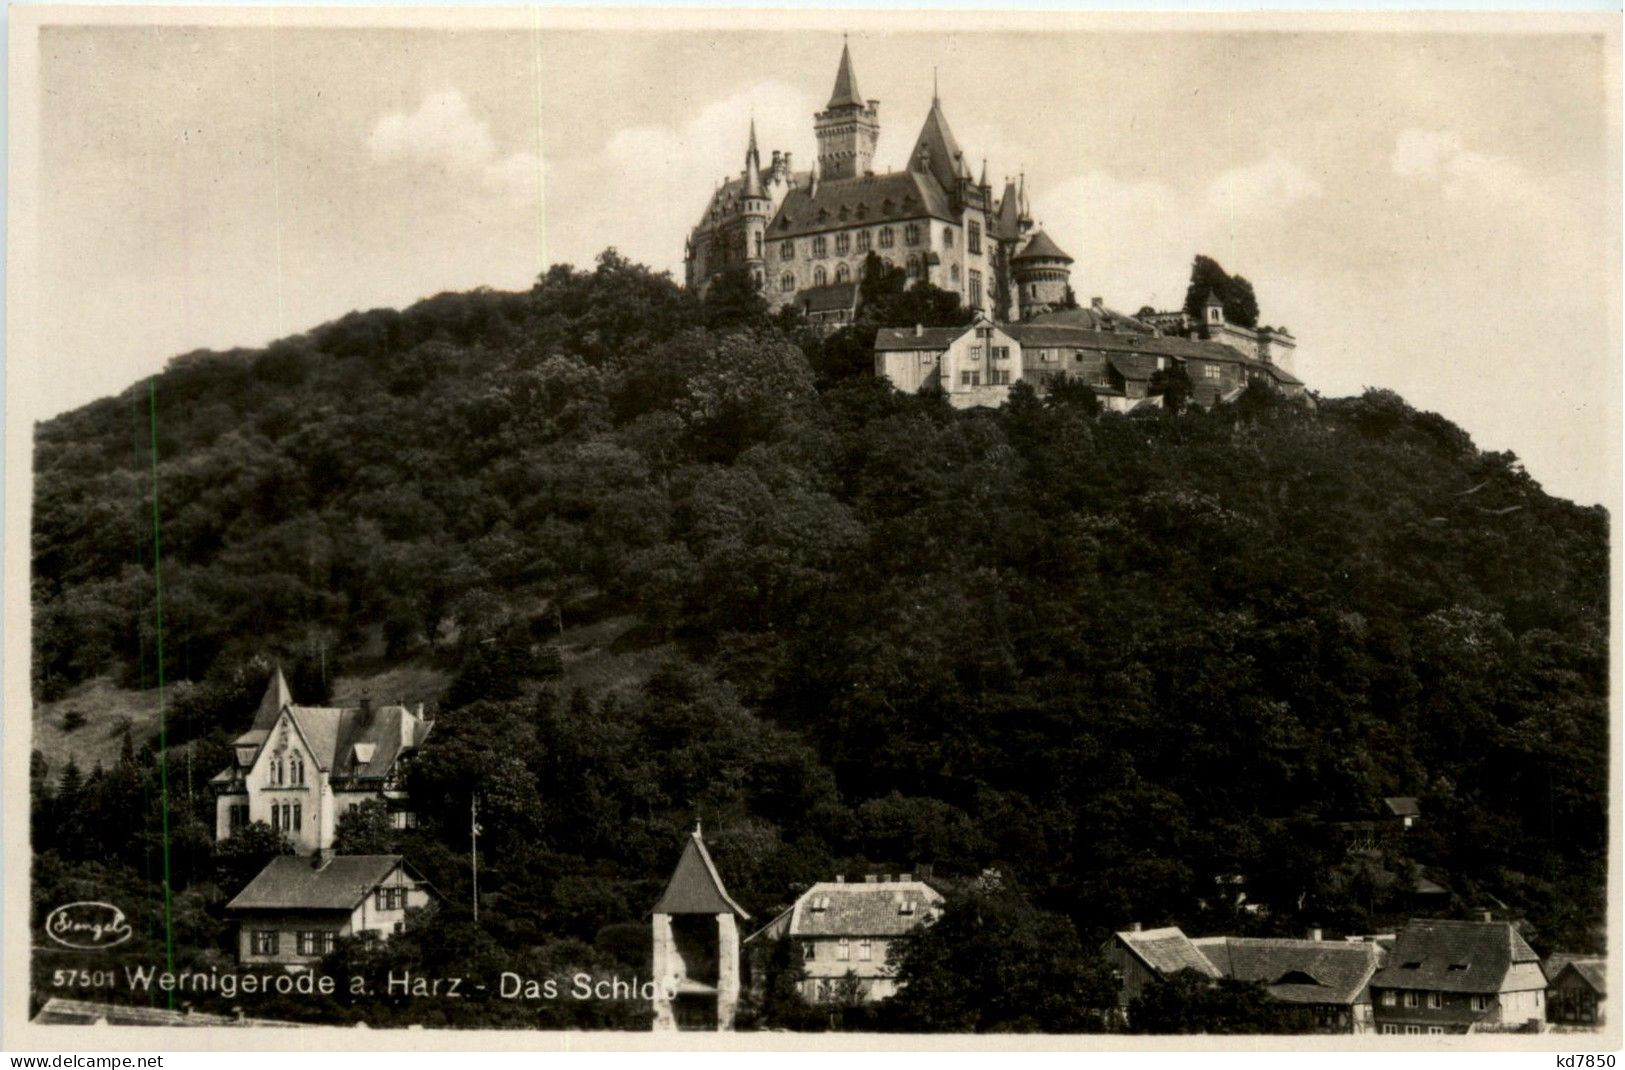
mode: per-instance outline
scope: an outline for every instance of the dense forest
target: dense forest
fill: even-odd
[[[445,672],[432,738],[407,774],[422,824],[402,832],[365,810],[341,829],[341,850],[402,850],[446,898],[436,922],[379,947],[340,946],[343,968],[545,972],[604,965],[646,966],[648,911],[697,817],[733,896],[762,923],[832,873],[931,863],[951,893],[948,918],[908,953],[909,988],[865,1027],[1090,1029],[1112,999],[1094,949],[1130,921],[1244,935],[1393,931],[1421,874],[1446,887],[1450,913],[1496,904],[1542,952],[1601,948],[1607,842],[1608,515],[1547,496],[1510,454],[1479,451],[1460,428],[1383,390],[1301,406],[1257,390],[1217,410],[1102,415],[1088,390],[1016,388],[1002,410],[954,411],[936,396],[903,396],[869,373],[875,325],[963,321],[953,299],[874,274],[859,324],[822,337],[729,280],[704,301],[610,251],[589,271],[555,266],[528,292],[444,294],[403,310],[363,311],[261,349],[186,354],[152,380],[38,426],[33,541],[35,701],[57,700],[96,680],[167,693],[165,739],[128,737],[116,765],[90,769],[35,753],[35,909],[125,886],[140,930],[129,957],[209,965],[231,962],[222,905],[278,846],[256,829],[216,846],[207,778],[222,767],[276,663],[302,703],[322,702],[333,678],[415,662]],[[593,1005],[282,1006],[270,1001],[251,1014],[637,1028],[637,1010]],[[661,653],[653,671],[594,687],[561,684],[558,639],[611,617],[635,622],[615,642]],[[1422,800],[1420,826],[1379,852],[1349,853],[1336,830],[1399,794]],[[470,919],[468,799],[482,796],[481,920]],[[996,996],[999,955],[1017,956],[1034,991]],[[769,999],[755,1020],[793,1022],[796,1012]]]

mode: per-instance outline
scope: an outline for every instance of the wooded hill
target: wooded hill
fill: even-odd
[[[1536,947],[1586,950],[1602,937],[1607,822],[1608,516],[1546,495],[1510,454],[1482,452],[1452,423],[1381,390],[1303,408],[1258,392],[1210,413],[1099,415],[1087,391],[1015,392],[1004,410],[955,412],[938,398],[902,396],[868,373],[874,325],[962,315],[926,294],[870,300],[864,321],[823,341],[726,287],[706,306],[661,276],[607,253],[592,271],[552,268],[530,292],[446,294],[405,309],[361,312],[262,349],[186,354],[151,381],[38,426],[33,555],[35,700],[59,699],[98,677],[147,688],[156,680],[154,535],[160,533],[169,744],[187,747],[192,814],[173,817],[175,882],[194,888],[201,919],[229,892],[205,827],[213,808],[203,787],[246,722],[273,660],[287,666],[298,701],[322,701],[333,677],[419,663],[452,679],[414,776],[425,827],[383,845],[405,849],[454,904],[466,901],[467,792],[484,792],[486,926],[500,947],[538,954],[572,939],[612,956],[617,925],[638,922],[697,816],[736,899],[767,918],[808,882],[870,863],[970,876],[989,870],[1088,945],[1132,920],[1227,932],[1371,931],[1406,913],[1408,883],[1424,872],[1447,885],[1457,911],[1499,900],[1528,920]],[[137,738],[118,772],[36,766],[36,841],[64,882],[81,863],[153,873],[152,746]],[[668,649],[654,673],[577,690],[556,684],[558,633],[616,618],[619,650]],[[1332,824],[1366,818],[1390,795],[1420,797],[1425,820],[1387,857],[1346,856]],[[1268,916],[1237,912],[1215,880],[1238,873]]]

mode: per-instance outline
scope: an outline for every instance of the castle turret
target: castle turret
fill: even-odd
[[[1036,231],[1023,248],[1011,258],[1012,271],[1017,289],[1020,318],[1024,319],[1063,306],[1066,302],[1069,288],[1070,266],[1074,260],[1040,229]]]
[[[848,47],[844,44],[832,95],[824,111],[815,114],[815,132],[818,144],[818,163],[822,177],[827,180],[857,177],[872,173],[874,156],[879,133],[878,100],[865,101],[859,93]]]
[[[743,224],[744,258],[749,268],[754,285],[759,289],[766,286],[765,257],[765,234],[774,210],[772,199],[764,186],[754,120],[751,120],[740,202],[740,212]]]

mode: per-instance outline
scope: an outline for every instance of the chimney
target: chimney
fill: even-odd
[[[363,692],[360,700],[359,717],[360,725],[367,726],[371,725],[373,714],[373,707],[370,692]]]
[[[1101,311],[1104,309],[1103,298],[1098,296],[1091,297],[1091,307],[1097,311]]]
[[[1142,931],[1142,923],[1138,921],[1130,922],[1129,931],[1137,933]]]
[[[774,172],[778,171],[782,164],[782,159],[783,153],[779,150],[773,150],[771,160],[771,167]]]
[[[1319,927],[1311,927],[1308,931],[1308,940],[1316,942],[1322,941],[1323,937],[1323,930]]]
[[[908,873],[902,873],[898,875],[898,880],[901,882],[910,882],[912,879],[912,874]]]
[[[1493,911],[1486,909],[1481,911],[1481,920],[1486,923],[1494,922]]]
[[[914,328],[914,336],[918,338],[923,336],[923,324],[917,322]]]
[[[892,875],[888,873],[880,874],[880,881],[883,883],[892,883]]]
[[[844,874],[837,874],[834,879],[836,884],[844,884],[846,879]]]
[[[865,874],[865,883],[872,884],[877,882],[877,875],[873,873]]]

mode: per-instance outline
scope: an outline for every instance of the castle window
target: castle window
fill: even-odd
[[[890,227],[881,227],[879,234],[879,246],[884,249],[893,247],[894,243],[894,230]]]
[[[786,241],[781,243],[780,252],[782,261],[790,261],[794,259],[794,241]]]
[[[951,227],[944,227],[943,234],[943,244],[944,248],[952,248],[954,243],[954,235]]]
[[[795,286],[793,274],[786,272],[781,277],[781,291],[786,293],[794,291]]]
[[[841,232],[836,236],[835,243],[835,250],[838,255],[845,255],[850,252],[851,238],[849,232]]]
[[[893,211],[894,205],[892,201],[888,198],[882,202],[882,212],[889,215]]]
[[[957,284],[960,280],[960,265],[956,263],[951,266],[950,272],[952,281]]]
[[[814,238],[812,244],[812,256],[815,258],[823,258],[827,256],[827,241],[825,237],[821,235]]]
[[[905,243],[910,246],[919,244],[921,237],[921,227],[916,223],[908,223],[905,227]]]
[[[850,273],[848,265],[844,262],[837,265],[835,271],[835,282],[840,283],[848,282],[850,278]]]
[[[763,256],[763,235],[758,233],[753,236],[754,258],[759,259]]]
[[[858,253],[867,253],[870,249],[870,233],[866,230],[858,232],[856,236],[856,248]]]
[[[856,210],[856,216],[859,220],[866,219],[868,212],[867,205],[861,203]]]
[[[968,252],[972,254],[979,254],[981,250],[981,227],[979,222],[973,221],[969,223],[967,239]]]
[[[972,270],[969,274],[968,304],[975,309],[982,306],[982,284],[980,271]]]
[[[840,208],[838,214],[838,218],[844,222],[848,217],[849,213],[847,206],[843,204]]]
[[[815,269],[814,274],[814,286],[824,286],[827,282],[827,274],[826,270],[822,265],[818,265]]]
[[[921,273],[921,262],[919,256],[911,254],[908,258],[907,265],[907,277],[911,279],[917,279]]]

